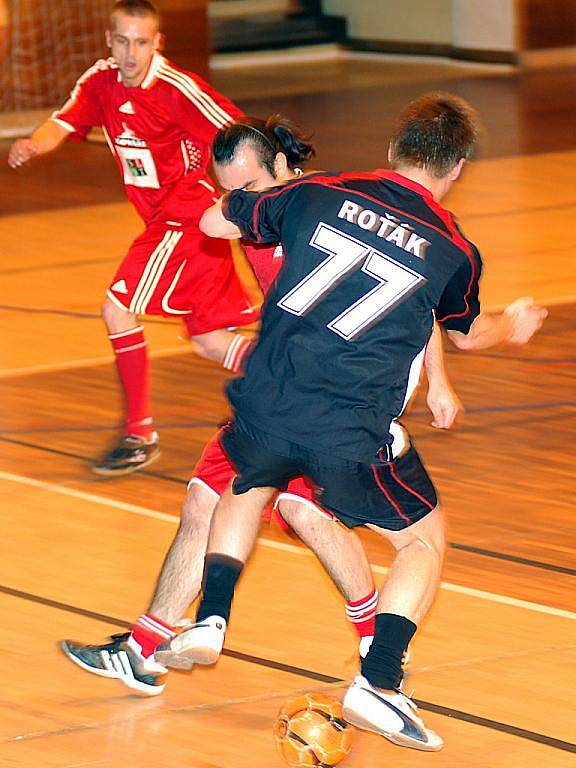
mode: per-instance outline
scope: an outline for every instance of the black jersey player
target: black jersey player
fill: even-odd
[[[236,581],[255,543],[262,506],[297,473],[306,475],[316,484],[318,501],[348,527],[369,526],[391,543],[397,553],[379,597],[374,641],[343,701],[347,720],[381,734],[396,744],[427,750],[441,749],[442,739],[422,723],[411,700],[400,691],[403,654],[437,592],[445,544],[444,524],[434,487],[406,433],[397,420],[414,387],[435,316],[459,349],[480,349],[501,342],[525,344],[543,323],[547,311],[522,298],[498,315],[481,314],[478,295],[481,260],[477,249],[461,234],[452,217],[439,203],[459,175],[476,139],[476,118],[468,104],[450,94],[430,94],[410,104],[401,114],[389,150],[392,171],[379,170],[369,174],[320,174],[299,179],[263,194],[235,191],[205,213],[200,227],[210,236],[245,237],[263,242],[282,241],[285,263],[264,307],[260,337],[243,378],[233,380],[227,390],[236,417],[221,441],[238,474],[231,490],[224,494],[213,519],[205,566],[204,593],[195,626],[179,637],[180,652],[195,663],[213,663],[220,653]]]

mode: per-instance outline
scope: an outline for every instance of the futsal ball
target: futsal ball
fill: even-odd
[[[325,695],[310,693],[301,696],[289,702],[282,707],[274,726],[274,736],[278,749],[289,765],[298,768],[312,766],[323,768],[331,768],[345,759],[352,747],[354,733],[353,728],[342,718],[342,707],[339,701]]]

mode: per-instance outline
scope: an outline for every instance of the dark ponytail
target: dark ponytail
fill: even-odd
[[[304,136],[300,128],[286,118],[276,114],[271,116],[266,120],[252,117],[248,117],[241,121],[231,123],[219,130],[213,142],[213,156],[216,163],[224,165],[232,162],[239,147],[249,144],[253,147],[257,154],[261,165],[267,168],[270,174],[274,176],[274,160],[277,153],[281,152],[286,155],[288,167],[293,168],[296,164],[306,162],[316,153],[308,137]]]

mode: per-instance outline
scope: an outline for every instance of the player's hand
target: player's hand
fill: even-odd
[[[17,168],[23,165],[38,154],[32,139],[19,139],[12,144],[9,152],[8,163],[11,168]]]
[[[433,415],[432,426],[439,429],[450,429],[454,423],[457,416],[464,410],[461,402],[456,394],[447,382],[441,385],[429,384],[427,399],[427,405]]]
[[[530,339],[541,327],[548,314],[546,309],[535,304],[531,297],[523,297],[515,301],[504,310],[504,314],[508,319],[510,323],[510,329],[508,333],[508,342],[514,344],[521,345],[527,343]]]

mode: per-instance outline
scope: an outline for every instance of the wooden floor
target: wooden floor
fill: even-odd
[[[170,675],[164,696],[151,700],[132,696],[117,682],[93,677],[72,666],[56,649],[57,640],[69,636],[93,642],[129,625],[146,605],[166,549],[174,533],[190,469],[227,409],[221,391],[226,376],[219,368],[195,357],[180,338],[179,324],[161,319],[145,323],[153,354],[154,406],[163,447],[162,460],[139,476],[107,482],[90,473],[89,462],[114,438],[120,406],[113,363],[98,312],[104,286],[140,224],[123,197],[111,159],[102,145],[73,146],[19,174],[6,170],[7,144],[0,145],[0,278],[0,488],[4,545],[0,568],[2,675],[0,758],[1,767],[212,768],[281,766],[270,732],[278,708],[298,691],[317,689],[339,696],[356,671],[355,638],[344,618],[340,597],[308,551],[274,527],[263,529],[256,555],[239,590],[225,655],[215,668]],[[358,59],[354,61],[217,71],[214,82],[252,114],[282,111],[316,132],[319,167],[366,170],[384,164],[386,141],[395,112],[409,98],[430,88],[453,90],[474,102],[487,126],[483,151],[448,201],[469,236],[478,243],[485,257],[484,302],[495,309],[526,293],[550,305],[546,328],[527,348],[466,355],[448,350],[449,371],[467,412],[456,431],[446,434],[433,431],[421,392],[406,420],[439,488],[450,523],[450,543],[440,596],[417,638],[407,687],[414,690],[428,724],[445,737],[445,750],[433,756],[398,748],[378,737],[359,732],[348,766],[355,768],[428,764],[441,768],[567,768],[575,764],[574,688],[576,682],[574,460],[575,441],[576,281],[573,259],[576,208],[575,71],[519,74],[505,70]],[[391,558],[379,539],[363,535],[377,579],[382,580]]]

